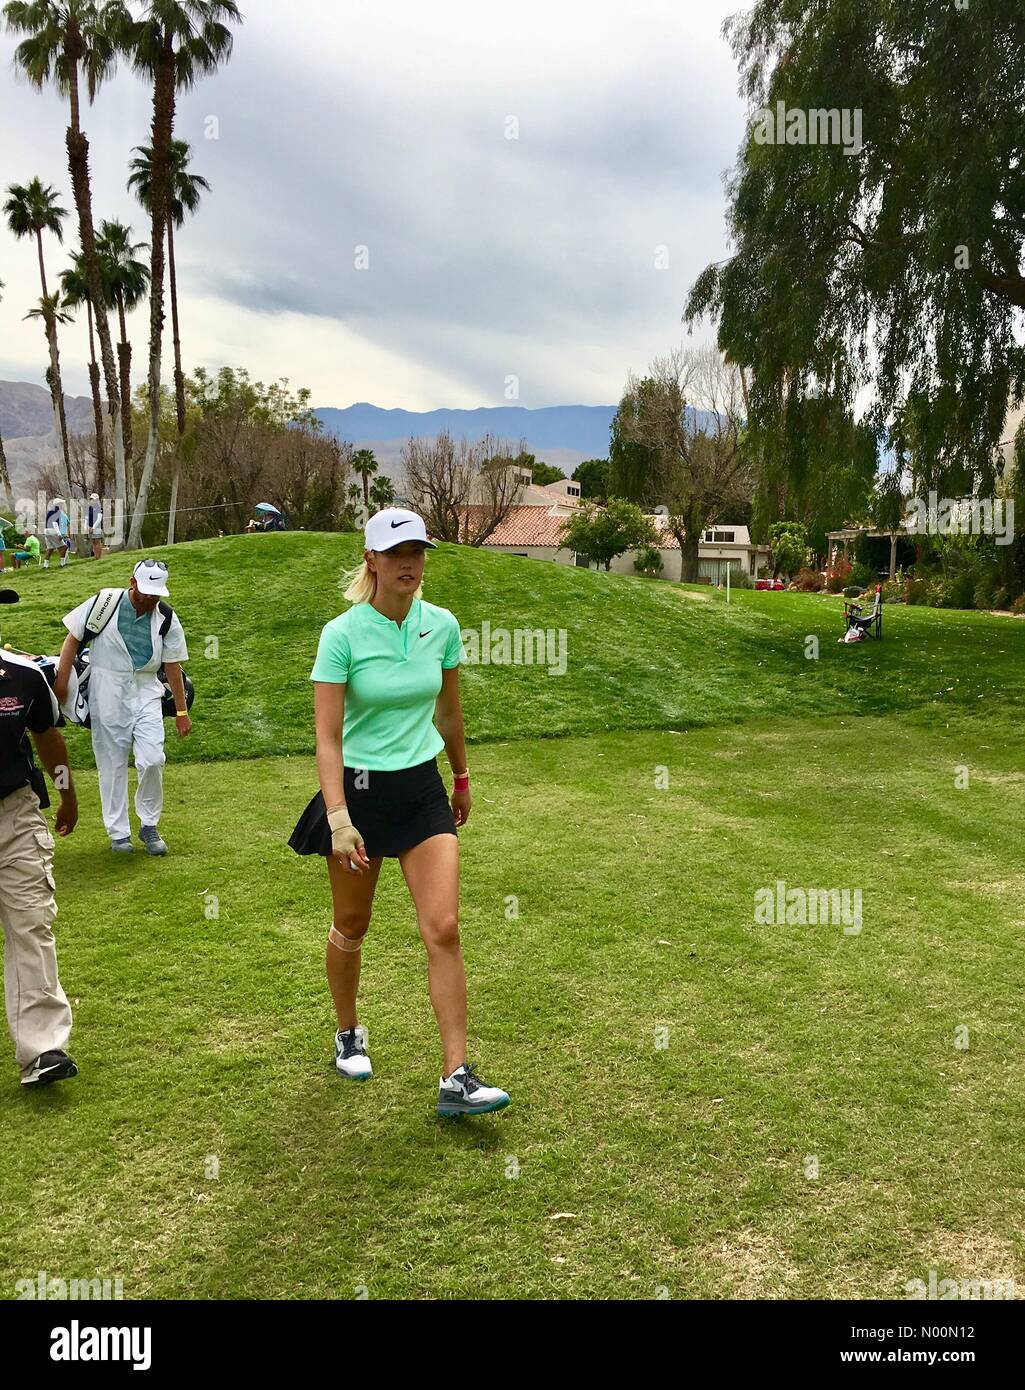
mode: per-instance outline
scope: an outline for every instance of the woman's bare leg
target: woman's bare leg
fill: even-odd
[[[327,862],[333,901],[333,931],[344,939],[344,945],[329,938],[326,953],[327,975],[340,1031],[347,1030],[357,1025],[356,998],[360,975],[361,944],[370,924],[373,898],[382,862],[380,857],[371,859],[369,868],[360,874],[349,871],[335,857],[328,857]]]
[[[416,909],[419,929],[427,951],[430,1000],[437,1020],[443,1049],[443,1076],[447,1077],[466,1060],[466,983],[458,930],[459,864],[457,836],[443,832],[425,840],[400,856],[400,865]]]

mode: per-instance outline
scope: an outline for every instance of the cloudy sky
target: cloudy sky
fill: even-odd
[[[194,166],[214,188],[177,240],[185,367],[243,365],[264,381],[283,376],[312,389],[314,404],[344,407],[358,400],[415,410],[493,405],[610,404],[618,400],[627,374],[682,340],[681,311],[689,283],[705,264],[726,254],[722,173],[735,160],[743,118],[732,57],[719,29],[740,0],[521,0],[515,5],[397,0],[241,0],[244,18],[229,67],[181,100],[176,133],[193,144]],[[0,187],[38,175],[58,188],[73,210],[64,152],[65,109],[52,91],[38,95],[12,72],[13,39],[0,36]],[[140,241],[147,237],[143,214],[123,188],[131,147],[148,139],[149,95],[141,81],[123,69],[84,115],[92,146],[96,216],[131,221]],[[0,379],[43,382],[45,349],[39,325],[21,318],[40,295],[34,245],[13,240],[5,225],[0,230]],[[86,392],[84,318],[61,340],[66,391]],[[140,311],[130,325],[138,364],[145,362],[148,322]],[[45,248],[52,279],[67,257],[51,237]],[[518,378],[519,397],[507,396],[507,378]],[[65,243],[78,240],[70,217]]]

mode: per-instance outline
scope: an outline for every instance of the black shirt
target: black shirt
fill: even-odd
[[[45,677],[35,663],[0,649],[0,797],[5,797],[27,785],[34,785],[38,794],[41,776],[34,765],[27,732],[44,733],[57,725],[60,709]],[[42,802],[46,804],[44,783]]]

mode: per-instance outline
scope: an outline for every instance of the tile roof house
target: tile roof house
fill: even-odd
[[[586,561],[561,544],[561,531],[566,521],[582,503],[577,483],[565,479],[550,485],[537,485],[525,479],[520,499],[484,544],[485,549],[565,564],[586,566]],[[699,575],[715,583],[724,582],[727,565],[738,566],[753,577],[759,567],[769,563],[769,547],[752,545],[747,527],[738,525],[717,525],[704,533],[699,549]],[[663,533],[660,550],[664,578],[679,579],[682,559],[676,538],[665,530],[663,516],[652,516],[652,521]],[[612,561],[612,572],[633,574],[637,551],[631,550]],[[474,507],[463,510],[474,512],[483,509]]]

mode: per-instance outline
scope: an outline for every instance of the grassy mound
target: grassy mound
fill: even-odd
[[[883,643],[839,647],[841,600],[813,595],[736,591],[729,607],[719,592],[528,560],[444,544],[428,558],[424,596],[454,612],[465,632],[497,632],[550,631],[556,668],[564,638],[565,674],[549,674],[549,663],[476,664],[464,668],[462,683],[468,733],[471,743],[632,729],[713,727],[768,715],[875,714],[916,709],[943,722],[952,708],[981,709],[989,702],[1020,705],[1025,653],[1025,624],[980,614],[888,606]],[[195,735],[168,749],[172,758],[191,761],[305,754],[313,750],[312,696],[308,678],[322,625],[344,608],[339,576],[361,557],[360,536],[293,533],[224,538],[154,550],[170,564],[172,598],[186,628],[197,695]],[[5,578],[22,592],[22,604],[3,612],[3,640],[33,651],[56,652],[63,638],[62,614],[97,588],[126,582],[131,557],[111,556],[100,562],[74,560],[66,570],[24,571]],[[74,733],[79,762],[89,762],[88,740]],[[818,639],[818,658],[808,659],[809,637]]]

